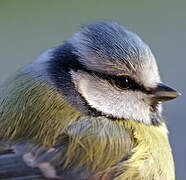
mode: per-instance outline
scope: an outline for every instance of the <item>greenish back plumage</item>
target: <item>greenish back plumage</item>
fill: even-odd
[[[80,113],[73,108],[67,103],[63,99],[62,95],[51,87],[45,83],[35,79],[29,75],[23,75],[19,74],[14,78],[7,82],[2,88],[0,98],[0,115],[1,113],[0,122],[0,138],[7,138],[11,140],[32,140],[39,143],[49,146],[57,144],[56,139],[67,126],[74,121],[80,118]]]
[[[0,98],[0,138],[16,141],[16,142],[27,141],[42,145],[47,148],[58,146],[51,156],[51,162],[57,163],[65,168],[78,169],[83,167],[84,171],[93,173],[92,180],[104,179],[131,180],[174,180],[174,166],[170,146],[168,140],[166,125],[163,123],[158,126],[148,125],[132,120],[111,120],[103,116],[95,118],[95,117],[84,116],[78,111],[65,101],[61,93],[60,93],[48,84],[36,79],[29,75],[24,75],[18,74],[15,78],[2,87]]]

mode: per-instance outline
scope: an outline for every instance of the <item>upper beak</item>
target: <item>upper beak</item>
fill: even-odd
[[[174,89],[170,87],[165,84],[161,83],[158,83],[157,87],[154,89],[153,94],[153,98],[154,98],[159,101],[168,101],[177,97],[182,94],[179,93],[179,92]]]

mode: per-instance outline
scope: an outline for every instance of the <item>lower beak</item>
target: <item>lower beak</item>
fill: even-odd
[[[153,98],[159,101],[168,101],[173,99],[179,96],[180,95],[182,95],[179,92],[172,88],[162,83],[158,83],[157,87],[154,89],[153,94]]]

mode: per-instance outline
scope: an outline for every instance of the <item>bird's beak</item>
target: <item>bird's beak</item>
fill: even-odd
[[[179,92],[174,89],[170,87],[165,84],[161,83],[158,83],[157,87],[154,89],[153,94],[153,98],[159,101],[168,101],[173,99],[179,96],[180,95],[182,95]]]

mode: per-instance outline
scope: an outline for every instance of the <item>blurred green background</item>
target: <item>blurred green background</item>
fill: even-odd
[[[137,33],[143,40],[149,44],[156,57],[160,70],[163,81],[179,90],[183,94],[179,98],[165,104],[164,113],[168,123],[170,134],[170,139],[173,150],[176,167],[176,175],[178,180],[182,180],[186,179],[186,121],[185,117],[186,113],[186,103],[184,94],[186,91],[186,51],[186,0],[166,0],[162,1],[156,0],[98,0],[52,0],[0,0],[0,83],[18,69],[32,61],[42,52],[52,47],[63,43],[64,40],[70,37],[73,33],[79,29],[80,25],[97,20],[111,20],[116,21],[131,30]]]

